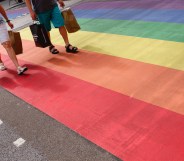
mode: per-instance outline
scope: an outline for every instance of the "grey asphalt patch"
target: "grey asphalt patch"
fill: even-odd
[[[48,160],[41,155],[40,155],[38,151],[31,147],[31,145],[26,143],[23,144],[18,147],[13,144],[13,142],[21,138],[17,135],[15,131],[16,131],[15,129],[5,123],[4,123],[0,125],[0,157],[1,161],[36,161],[44,161]]]
[[[0,154],[1,161],[48,161],[111,161],[119,161],[121,160],[94,144],[79,135],[70,129],[28,104],[0,87],[0,119],[3,122],[0,126],[0,147],[1,151]],[[17,139],[22,138],[26,140],[26,142],[18,148],[12,143]]]

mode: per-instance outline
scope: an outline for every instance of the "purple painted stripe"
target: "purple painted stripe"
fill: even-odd
[[[184,9],[184,0],[155,0],[157,1],[149,0],[138,0],[140,1],[134,0],[130,0],[126,1],[118,1],[94,2],[85,2],[78,5],[73,8],[76,9],[107,9],[111,8],[116,9],[132,8],[141,9]]]

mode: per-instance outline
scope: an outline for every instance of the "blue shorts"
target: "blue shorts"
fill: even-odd
[[[64,20],[62,15],[58,7],[59,6],[55,6],[53,9],[42,13],[38,13],[37,15],[40,23],[44,25],[47,31],[50,31],[51,29],[51,21],[52,23],[53,24],[55,28],[60,28],[58,27],[64,26]]]

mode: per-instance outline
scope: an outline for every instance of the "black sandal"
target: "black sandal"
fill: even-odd
[[[73,53],[77,53],[78,52],[78,48],[73,46],[71,44],[70,44],[66,46],[65,45],[66,51],[66,52]],[[71,46],[73,47],[71,48],[70,49]]]
[[[60,52],[55,48],[56,47],[52,45],[52,46],[49,47],[49,51],[53,54],[58,54]]]

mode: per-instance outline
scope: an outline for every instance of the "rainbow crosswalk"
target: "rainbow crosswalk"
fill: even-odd
[[[81,26],[81,30],[73,34],[69,34],[71,42],[80,48],[80,52],[76,55],[66,54],[62,40],[57,29],[52,29],[52,41],[62,53],[58,55],[51,55],[46,47],[43,49],[35,47],[29,28],[21,29],[21,35],[23,40],[24,54],[18,56],[22,63],[25,63],[30,69],[27,75],[20,77],[15,74],[12,70],[0,73],[0,84],[6,89],[67,126],[86,138],[123,160],[130,161],[180,161],[184,160],[184,107],[184,103],[183,99],[184,95],[184,47],[183,20],[182,16],[184,11],[183,1],[179,0],[172,1],[170,0],[157,1],[149,0],[143,0],[137,1],[133,0],[125,1],[84,2],[72,8]],[[13,70],[13,65],[8,61],[7,57],[3,55],[6,64]],[[5,52],[1,47],[0,52]]]

